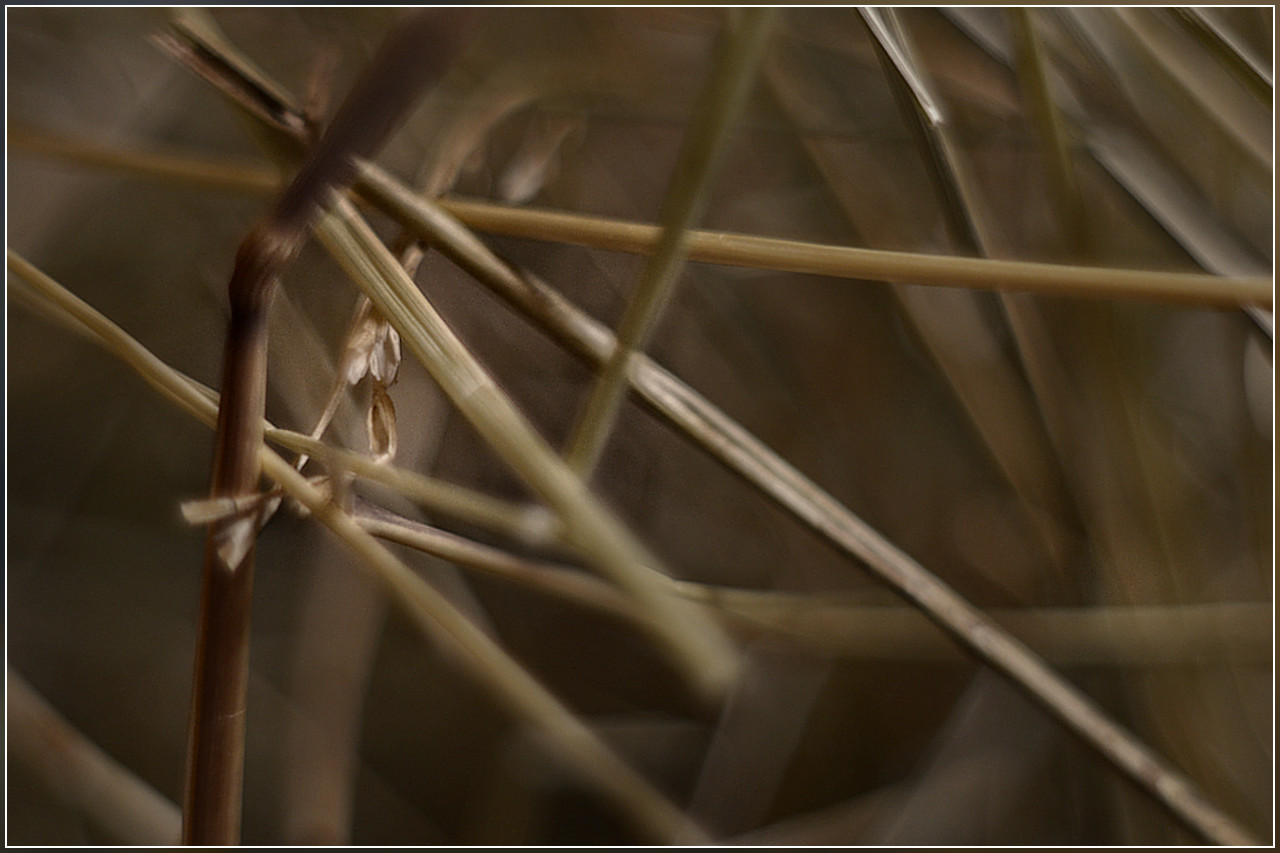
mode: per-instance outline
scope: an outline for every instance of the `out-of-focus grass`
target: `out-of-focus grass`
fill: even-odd
[[[959,309],[949,291],[690,264],[648,352],[940,577],[982,607],[1026,608],[1271,602],[1272,581],[1271,343],[1242,311],[1061,298],[973,296]],[[697,706],[642,633],[601,614],[405,551],[410,560],[664,791],[721,835],[796,843],[1170,843],[1189,837],[1022,699],[976,669],[884,643],[878,661],[846,660],[783,634],[748,641],[753,677],[721,713]],[[1176,14],[1154,10],[1031,13],[1085,213],[1076,226],[1062,212],[1050,141],[1023,102],[1016,33],[998,10],[898,13],[945,110],[1001,257],[1141,269],[1270,275],[1271,162],[1254,157],[1256,125],[1271,126],[1271,104],[1238,62],[1270,63],[1270,9],[1212,13],[1237,42],[1236,63]],[[8,662],[98,746],[173,800],[180,798],[200,534],[178,522],[177,501],[204,493],[210,439],[121,368],[11,300],[8,317]],[[264,531],[256,598],[245,833],[246,842],[629,843],[637,837],[549,759],[545,748],[340,567],[346,558],[308,524],[283,514]],[[466,59],[382,159],[405,178],[460,172],[458,194],[653,223],[724,16],[698,10],[491,11]],[[810,9],[783,13],[746,118],[707,206],[707,229],[915,252],[954,254],[934,184],[856,11]],[[230,258],[262,199],[9,153],[8,243],[132,333],[163,359],[209,385],[216,381]],[[167,22],[152,11],[24,9],[7,13],[9,122],[127,148],[179,149],[213,160],[268,163],[235,113],[209,88],[145,42]],[[888,603],[867,574],[636,407],[626,405],[592,484],[681,578],[704,584],[840,596],[864,606]],[[1066,673],[1253,830],[1265,834],[1273,797],[1270,665],[1253,657],[1200,659],[1182,646],[1164,663],[1072,666]],[[541,434],[563,446],[593,380],[591,373],[437,254],[429,252],[417,281]],[[306,433],[328,390],[355,294],[320,252],[309,250],[284,284],[292,311],[277,311],[269,417]],[[356,75],[391,18],[386,10],[219,10],[227,36],[292,91],[303,92],[318,49],[339,48],[338,92]],[[396,386],[401,464],[516,502],[531,498],[409,362]],[[640,271],[635,257],[531,239],[490,237],[489,245],[613,326]],[[90,843],[108,840],[16,761],[8,770],[10,843]],[[435,516],[441,526],[521,554],[530,549],[497,532]],[[358,395],[330,436],[364,451]],[[408,515],[417,511],[397,493],[367,493]]]

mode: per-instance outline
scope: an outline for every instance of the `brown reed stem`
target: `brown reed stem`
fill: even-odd
[[[280,275],[300,249],[330,190],[344,188],[354,176],[354,158],[371,155],[391,132],[424,86],[441,76],[459,40],[460,14],[418,13],[391,34],[302,169],[240,246],[229,286],[231,320],[226,339],[222,391],[212,475],[212,498],[249,496],[259,488],[266,383],[268,312]],[[240,834],[253,555],[259,517],[256,509],[219,520],[210,525],[205,553],[194,672],[182,841],[188,844],[235,844]]]

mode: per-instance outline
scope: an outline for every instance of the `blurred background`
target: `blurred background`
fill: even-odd
[[[1269,838],[1273,813],[1273,352],[1269,312],[965,291],[689,263],[648,353],[971,602],[1020,619],[1030,644],[1253,832]],[[1272,9],[786,10],[779,16],[702,223],[708,229],[879,249],[1234,276],[1270,276],[1273,264]],[[683,580],[756,593],[765,608],[797,609],[795,631],[721,614],[751,662],[746,680],[721,708],[697,703],[646,636],[606,614],[404,549],[402,554],[653,782],[720,839],[763,844],[1172,844],[1196,839],[999,677],[959,653],[922,618],[885,633],[850,618],[829,626],[800,618],[813,596],[901,616],[903,605],[865,570],[638,405],[627,403],[592,483],[598,493]],[[54,323],[13,292],[7,304],[6,619],[11,708],[6,831],[9,844],[137,843],[86,813],[12,717],[15,673],[93,743],[163,796],[180,803],[202,532],[182,523],[177,504],[206,492],[213,434],[145,386],[127,367]],[[323,530],[284,511],[265,530],[258,549],[243,840],[263,844],[631,844],[646,841],[557,763],[553,752],[427,643]],[[85,164],[75,144],[172,153],[274,174],[247,121],[221,95],[150,41],[170,23],[159,9],[7,9],[7,244],[193,378],[217,386],[231,259],[269,194]],[[729,9],[485,10],[460,61],[379,159],[392,172],[432,193],[656,223],[680,144],[731,18]],[[416,281],[550,443],[563,447],[592,383],[592,371],[438,253],[427,253]],[[316,245],[288,273],[274,316],[268,418],[307,433],[325,404],[357,292]],[[216,9],[225,37],[301,100],[331,56],[329,115],[399,13],[391,9]],[[533,498],[408,357],[391,392],[399,416],[398,464],[521,503]],[[614,328],[642,271],[639,257],[549,241],[491,236],[487,245]],[[442,528],[520,554],[558,558],[488,530],[436,517]],[[366,451],[359,391],[327,438]],[[427,517],[400,496],[370,488],[361,493],[413,518]],[[1090,619],[1054,623],[1063,607]]]

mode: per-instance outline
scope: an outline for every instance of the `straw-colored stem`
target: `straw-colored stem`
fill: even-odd
[[[389,587],[398,601],[409,606],[409,615],[421,629],[502,698],[520,716],[537,726],[556,748],[558,756],[621,805],[629,818],[646,834],[658,840],[706,841],[700,830],[689,822],[682,812],[614,754],[598,737],[492,640],[483,629],[473,623],[436,590],[428,585],[296,471],[283,458],[263,449],[264,472],[307,508],[362,558],[364,562]]]
[[[1272,279],[1268,277],[1224,277],[1201,274],[1102,268],[867,249],[731,233],[694,230],[688,236],[688,260],[757,269],[932,286],[1033,293],[1084,298],[1145,301],[1225,307],[1244,304],[1272,306]],[[440,201],[440,206],[469,227],[482,232],[638,254],[652,253],[661,229],[648,224],[555,211],[508,207],[487,202],[454,198]]]
[[[263,167],[260,162],[252,161],[240,163],[216,160],[186,152],[130,149],[22,126],[9,126],[7,136],[10,153],[21,153],[176,182],[197,188],[225,191],[264,194],[279,190],[283,183],[279,170]]]
[[[363,529],[376,536],[415,549],[474,571],[497,577],[597,612],[638,624],[644,624],[644,613],[613,585],[584,571],[564,565],[529,559],[495,547],[476,542],[361,501],[350,512]],[[672,591],[678,594],[679,590],[673,584]]]
[[[368,455],[337,447],[296,432],[280,429],[269,425],[265,434],[268,440],[294,451],[307,454],[326,464],[331,470],[342,471],[390,487],[429,511],[486,528],[531,546],[545,546],[560,541],[561,525],[550,512],[539,506],[514,504],[472,489],[378,461]]]
[[[991,618],[1055,663],[1069,665],[1180,665],[1215,661],[1264,662],[1270,659],[1271,608],[1265,603],[1220,603],[1138,607],[1005,609],[990,612]],[[808,594],[726,588],[668,579],[670,592],[718,612],[749,630],[783,633],[822,653],[858,660],[958,661],[954,643],[914,609],[871,603],[854,594]],[[358,504],[351,515],[366,532],[617,618],[642,620],[641,612],[611,585],[567,566],[527,559],[398,516],[380,508]],[[63,290],[38,288],[27,298],[23,287],[13,286],[9,296],[19,297],[103,347],[140,374],[162,395],[211,427],[217,395],[165,364],[100,315],[83,320],[87,307]],[[339,468],[374,474],[396,470],[267,424],[267,435],[292,450],[308,449],[340,459]],[[30,278],[39,283],[43,277],[13,254],[9,260],[20,284]],[[415,492],[395,477],[378,480],[412,498]]]
[[[558,514],[569,537],[597,567],[630,592],[650,616],[658,638],[668,647],[692,685],[707,698],[719,697],[737,675],[738,655],[721,630],[688,604],[668,594],[654,576],[662,573],[661,564],[613,515],[602,506],[480,366],[348,201],[336,199],[332,213],[321,221],[316,233],[430,372],[447,395],[484,438]]]
[[[947,585],[798,472],[752,435],[653,362],[638,356],[633,360],[630,379],[642,399],[711,453],[847,553],[863,561],[879,577],[920,608],[972,653],[1011,679],[1034,700],[1197,832],[1218,842],[1245,843],[1251,836],[1239,824],[1205,800],[1193,783],[1110,718],[1093,701]],[[364,168],[360,186],[396,216],[506,298],[530,314],[583,357],[600,364],[614,348],[609,331],[530,276],[517,273],[431,203],[417,197],[373,168]]]
[[[476,674],[500,696],[537,723],[549,727],[568,762],[601,784],[602,788],[636,809],[632,815],[651,829],[658,825],[665,831],[692,831],[661,797],[655,795],[566,710],[540,688],[483,633],[373,541],[349,516],[339,510],[277,455],[263,447],[266,471],[360,552],[429,634],[439,639],[441,631],[456,640],[454,620],[465,623],[463,645],[480,644],[484,662],[475,667]],[[1010,674],[1017,683],[1045,692],[1040,702],[1190,823],[1218,842],[1238,844],[1255,843],[1250,834],[1203,800],[1187,780],[1104,717],[1089,700],[1055,677],[1046,687],[1038,671],[1044,667],[1028,652]],[[167,395],[211,424],[216,414],[213,402],[196,388],[175,379],[179,376],[111,323],[10,251],[9,267],[42,291],[63,291],[60,301],[76,322],[91,331],[112,352],[141,350],[142,356],[131,364]],[[1016,643],[978,615],[967,638],[987,658],[999,647]],[[486,663],[491,655],[500,655],[508,663],[492,668]],[[433,621],[436,606],[448,616],[442,626]],[[559,731],[560,723],[567,724],[569,731]],[[1173,618],[1180,623],[1184,613]]]
[[[602,743],[594,733],[500,648],[489,636],[373,538],[288,463],[264,445],[258,450],[265,474],[306,507],[355,551],[429,640],[454,654],[455,660],[517,717],[527,720],[546,736],[559,759],[617,804],[624,816],[654,840],[706,840],[676,807]],[[208,425],[215,424],[218,404],[181,374],[162,362],[107,318],[10,250],[7,256],[9,269],[26,281],[78,327],[88,332],[92,341],[120,356],[157,390]]]
[[[731,130],[750,93],[776,10],[755,8],[742,13],[719,57],[712,75],[697,104],[684,139],[661,212],[661,233],[653,254],[649,256],[617,332],[615,349],[603,366],[569,442],[566,457],[572,468],[585,477],[595,468],[616,418],[626,390],[626,373],[633,353],[644,347],[673,294],[687,253],[688,232],[704,214],[715,174],[726,149]]]
[[[865,280],[984,290],[999,290],[1085,298],[1146,301],[1214,307],[1252,305],[1270,308],[1273,303],[1273,279],[1266,276],[1229,276],[1040,263],[869,249],[734,233],[693,230],[688,233],[687,260],[748,268]],[[513,207],[482,200],[455,197],[438,200],[439,206],[469,228],[483,233],[583,246],[640,255],[652,255],[661,229],[651,224],[528,207]],[[128,169],[134,173],[244,192],[267,192],[280,186],[279,181],[269,182],[271,172],[221,166],[199,156],[122,150],[46,132],[23,129],[17,135],[11,127],[9,139],[16,151],[46,153],[78,162]]]
[[[173,845],[179,838],[182,818],[177,806],[97,746],[60,714],[16,672],[9,667],[6,680],[8,758],[34,775],[64,806],[84,817],[114,843],[144,846]]]
[[[1235,602],[1160,606],[1051,608],[1009,608],[989,611],[990,618],[1057,665],[1163,666],[1213,662],[1264,663],[1270,660],[1271,607],[1265,603]],[[785,635],[816,651],[849,660],[959,662],[965,658],[954,642],[915,608],[864,602],[866,596],[736,589],[671,580],[672,592],[715,611],[747,632]],[[351,516],[369,533],[457,564],[624,621],[642,624],[643,615],[611,586],[568,566],[527,559],[397,515],[379,507],[357,505]]]
[[[336,447],[266,422],[264,428],[266,439],[293,452],[310,454],[332,468],[387,486],[434,513],[483,527],[531,546],[544,546],[559,542],[559,524],[543,507],[517,505],[461,486],[371,459],[368,455]],[[217,410],[220,395],[161,360],[12,251],[8,252],[8,266],[18,277],[17,286],[10,285],[9,298],[20,300],[50,319],[103,346],[150,381],[160,394],[212,427],[208,412]],[[204,399],[203,405],[192,406],[192,399]]]

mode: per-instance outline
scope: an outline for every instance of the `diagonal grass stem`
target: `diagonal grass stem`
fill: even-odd
[[[604,365],[570,440],[566,457],[572,469],[587,477],[597,463],[625,394],[627,368],[634,352],[644,346],[672,296],[687,254],[688,231],[703,215],[710,196],[713,179],[726,148],[732,128],[751,91],[776,10],[753,8],[743,12],[716,62],[716,67],[696,106],[690,126],[684,139],[661,213],[662,231],[653,253],[648,258],[635,293],[618,328],[615,349]]]

